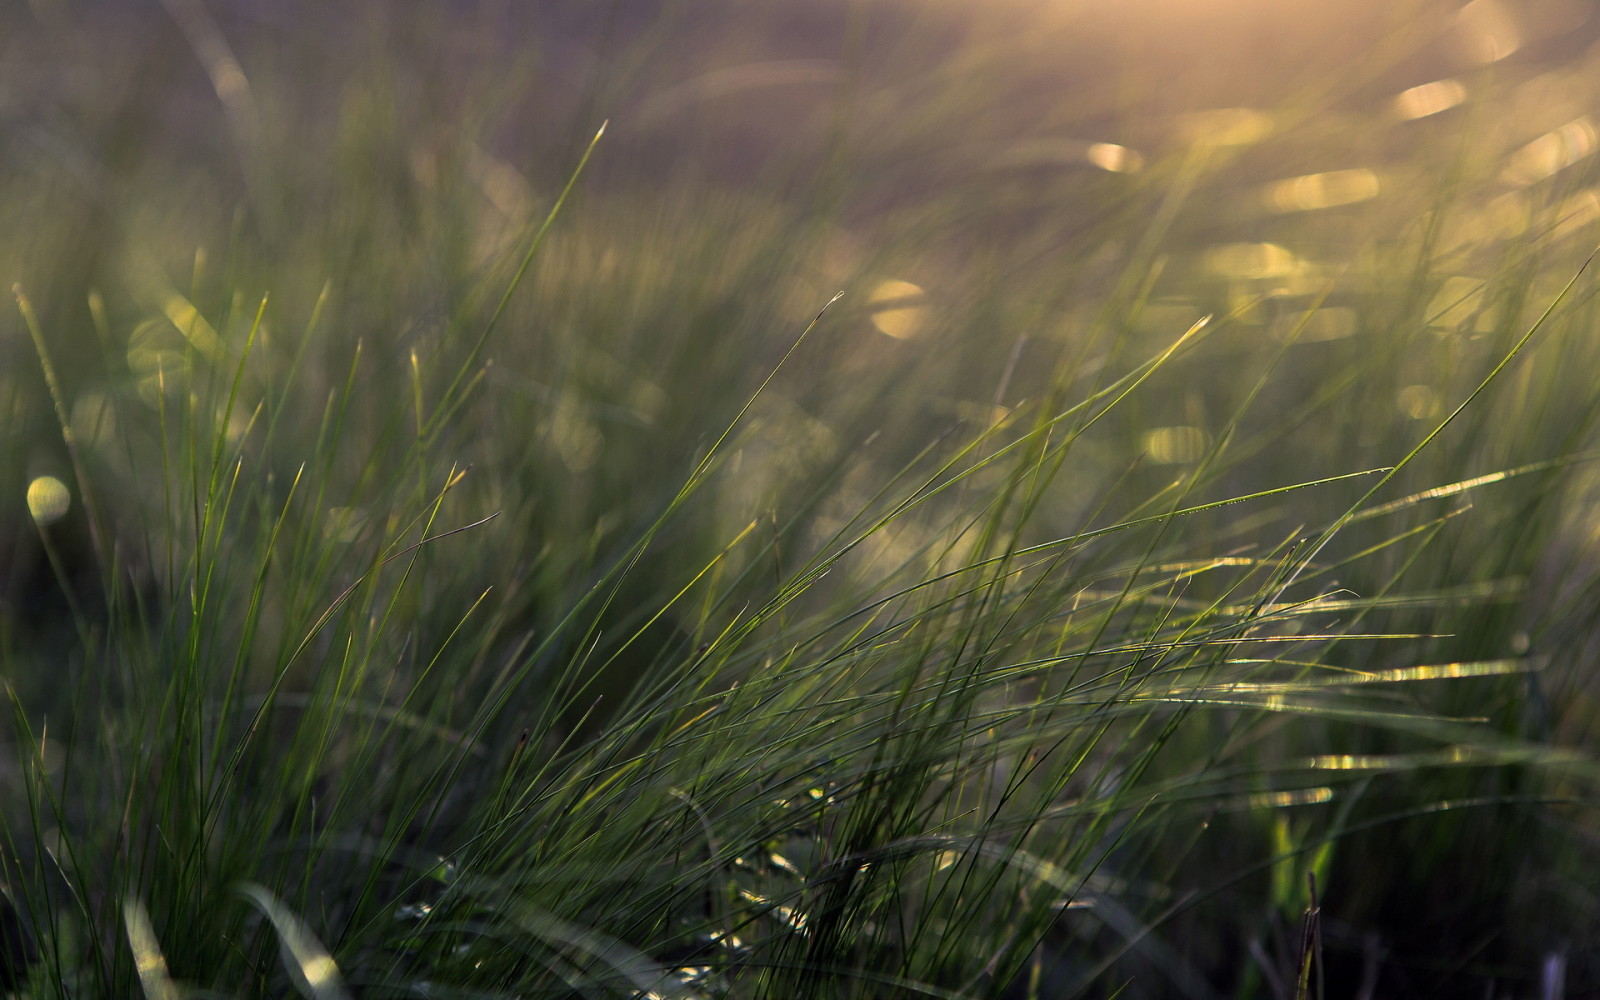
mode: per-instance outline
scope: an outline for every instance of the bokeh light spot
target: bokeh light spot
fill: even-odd
[[[1479,313],[1483,303],[1484,287],[1482,281],[1462,276],[1453,276],[1446,280],[1430,301],[1427,310],[1430,326],[1441,329],[1453,329],[1463,327]]]
[[[1117,173],[1134,173],[1143,168],[1143,158],[1141,154],[1130,148],[1110,143],[1094,143],[1087,148],[1084,155],[1088,162],[1107,171]]]
[[[1357,203],[1375,198],[1379,194],[1380,184],[1377,175],[1370,169],[1361,168],[1311,174],[1287,179],[1268,186],[1266,194],[1266,202],[1269,208],[1280,213],[1315,210]]]
[[[66,514],[70,506],[71,496],[68,487],[58,478],[51,476],[41,476],[32,480],[27,488],[26,499],[30,514],[37,524],[47,525],[59,520]]]
[[[1301,263],[1292,252],[1277,244],[1265,243],[1235,243],[1216,246],[1205,252],[1205,265],[1214,273],[1227,277],[1247,279],[1262,279],[1286,277],[1300,270]]]
[[[1282,326],[1282,340],[1298,330],[1295,341],[1301,344],[1321,342],[1343,339],[1353,335],[1358,327],[1358,318],[1355,310],[1343,307],[1324,307],[1316,310],[1309,316],[1302,314]]]
[[[1526,195],[1519,191],[1508,191],[1491,199],[1480,208],[1467,210],[1447,220],[1439,241],[1440,251],[1455,251],[1466,247],[1521,237],[1529,230],[1533,210]]]
[[[879,283],[868,296],[867,303],[874,326],[881,332],[896,339],[907,340],[916,336],[925,324],[928,311],[924,289],[913,283],[901,280],[887,280]]]
[[[1527,186],[1549,177],[1593,154],[1600,145],[1600,136],[1591,120],[1584,115],[1532,141],[1515,152],[1502,175],[1502,180],[1516,186]]]
[[[218,361],[225,355],[221,340],[216,331],[192,303],[176,292],[168,295],[163,305],[163,310],[179,333],[208,361]]]
[[[1394,112],[1401,120],[1413,120],[1441,113],[1462,103],[1466,96],[1466,87],[1456,79],[1442,79],[1410,88],[1396,96],[1393,103]]]
[[[1472,0],[1457,13],[1458,24],[1462,32],[1462,44],[1467,57],[1481,65],[1503,60],[1522,46],[1522,34],[1511,11],[1501,0]]]
[[[126,355],[129,371],[137,378],[136,388],[141,399],[147,404],[154,407],[162,390],[180,384],[188,369],[188,359],[181,340],[174,336],[171,326],[158,320],[148,320],[136,326],[130,335]]]
[[[1029,171],[1043,168],[1059,167],[1063,168],[1080,167],[1085,164],[1113,173],[1134,173],[1140,171],[1145,163],[1143,155],[1132,148],[1109,142],[1087,142],[1078,139],[1062,138],[1035,138],[1021,141],[1010,145],[999,152],[991,163],[996,169]]]
[[[1401,412],[1410,419],[1415,420],[1431,419],[1439,414],[1439,395],[1429,386],[1415,383],[1400,390],[1397,401]]]
[[[1143,440],[1143,450],[1153,462],[1164,464],[1191,462],[1203,456],[1209,443],[1209,437],[1202,429],[1192,426],[1173,426],[1153,429],[1145,434]]]
[[[558,405],[548,428],[550,438],[565,465],[573,472],[583,472],[593,467],[600,456],[604,443],[604,436],[584,411],[580,403],[564,396]]]

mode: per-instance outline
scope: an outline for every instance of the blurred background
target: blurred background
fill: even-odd
[[[22,315],[0,322],[0,634],[13,684],[43,712],[58,694],[51,663],[87,670],[72,639],[104,601],[104,571],[158,603],[180,588],[165,537],[174,522],[165,448],[173,395],[228,384],[263,295],[269,298],[232,434],[243,439],[252,399],[288,399],[256,453],[264,494],[281,499],[302,462],[318,464],[330,485],[304,525],[334,549],[366,538],[369,496],[425,400],[439,399],[596,130],[608,124],[572,201],[470,373],[479,386],[430,447],[429,462],[475,470],[449,500],[458,522],[501,510],[494,535],[433,576],[418,619],[442,634],[451,607],[498,580],[503,641],[557,621],[670,502],[688,471],[836,291],[845,293],[753,407],[712,496],[658,539],[610,612],[625,635],[651,617],[637,611],[754,518],[802,560],[941,436],[972,436],[1068,407],[1211,318],[1205,337],[1083,438],[1028,530],[1044,540],[1125,517],[1395,464],[1458,404],[1558,294],[1600,238],[1600,8],[1581,0],[1336,2],[1321,0],[513,0],[325,3],[302,0],[6,0],[0,7],[0,274],[32,304],[95,495],[84,496]],[[1489,476],[1468,505],[1452,491],[1342,532],[1326,554],[1329,588],[1403,596],[1376,621],[1330,618],[1328,627],[1420,635],[1413,643],[1344,642],[1334,655],[1352,669],[1526,657],[1539,672],[1396,693],[1396,706],[1482,719],[1507,737],[1587,756],[1600,738],[1600,507],[1594,465],[1599,350],[1591,283],[1582,284],[1523,358],[1376,501]],[[1335,996],[1541,996],[1555,967],[1579,996],[1600,991],[1594,802],[1548,769],[1423,766],[1365,776],[1323,893]],[[1251,951],[1287,947],[1258,931],[1277,901],[1255,850],[1290,827],[1220,808],[1151,851],[1174,906],[1157,957],[1192,996],[1252,995]],[[1192,518],[1162,543],[1179,556],[1256,552],[1330,522],[1368,488],[1359,479]],[[1360,736],[1340,721],[1299,719],[1251,737],[1253,754],[1410,753],[1404,736]],[[952,509],[931,503],[840,572],[913,562]],[[697,626],[671,614],[612,666],[623,685],[691,642]],[[1430,544],[1343,562],[1409,530]],[[341,439],[319,434],[340,398]]]

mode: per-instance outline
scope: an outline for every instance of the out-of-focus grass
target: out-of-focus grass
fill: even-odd
[[[1322,906],[1318,974],[1328,996],[1593,988],[1595,697],[1595,302],[1582,265],[1597,237],[1593,58],[1570,40],[1595,34],[1576,9],[1477,3],[1347,12],[1197,14],[1153,6],[1139,16],[1017,5],[506,5],[349,8],[169,0],[162,10],[42,1],[9,12],[0,61],[0,253],[54,369],[53,401],[21,311],[0,351],[5,576],[0,634],[9,698],[5,878],[40,960],[8,964],[38,995],[228,993],[703,996],[1290,995],[1302,958],[1290,936],[1314,874]],[[1393,476],[1530,329],[1528,347]],[[611,123],[558,216],[552,211],[602,119]]]

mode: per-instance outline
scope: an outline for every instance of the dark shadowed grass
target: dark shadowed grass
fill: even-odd
[[[1532,123],[1530,62],[1462,69],[1459,117],[1400,117],[1391,98],[1421,69],[1381,47],[1348,70],[1310,63],[1275,91],[1133,56],[1159,33],[1128,36],[1121,91],[1062,75],[1051,54],[1084,24],[826,5],[712,21],[549,8],[522,19],[433,9],[318,20],[321,42],[284,45],[289,22],[174,1],[162,26],[17,18],[46,65],[101,67],[49,113],[24,117],[31,155],[0,173],[21,236],[0,242],[22,305],[0,383],[16,433],[4,480],[33,516],[8,532],[1,646],[10,711],[5,801],[6,976],[42,996],[1158,996],[1554,994],[1593,983],[1594,583],[1592,177],[1580,128]],[[1194,85],[1149,88],[1153,64]],[[1315,880],[1314,942],[1297,937]]]

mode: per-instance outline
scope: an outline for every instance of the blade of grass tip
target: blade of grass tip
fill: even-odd
[[[1073,544],[1143,525],[1157,523],[1227,506],[1263,499],[1268,497],[1369,475],[1393,472],[1388,467],[1381,467],[1323,478],[1205,503],[1158,514],[1133,519],[1025,547],[1018,550],[1018,554],[1027,554]]]
[[[182,993],[170,976],[168,965],[145,908],[136,898],[124,899],[123,910],[126,932],[143,992],[147,1000],[181,1000]]]
[[[238,646],[220,704],[224,706],[232,706],[246,672],[246,661],[255,629],[253,624],[247,630],[247,634]],[[291,512],[291,506],[296,499],[305,469],[303,462],[290,483],[278,517],[271,530],[265,551],[269,554],[278,551],[278,543]],[[263,558],[260,562],[252,586],[246,618],[247,622],[255,623],[260,621],[260,611],[267,599],[268,573],[272,563],[271,558]],[[226,727],[218,726],[209,758],[215,763],[223,760],[223,745],[227,731]]]
[[[1319,553],[1344,526],[1351,522],[1372,497],[1428,447],[1453,423],[1458,416],[1482,394],[1521,353],[1569,296],[1600,251],[1600,246],[1596,246],[1568,281],[1512,347],[1470,393],[1416,445],[1342,515],[1321,533],[1307,554],[1301,568],[1311,565]],[[1279,593],[1291,586],[1299,575],[1298,571],[1287,579]]]
[[[345,988],[337,965],[332,956],[306,925],[264,888],[253,883],[237,886],[236,891],[260,909],[278,933],[282,960],[295,979],[300,992],[313,1000],[352,1000]]]
[[[661,602],[661,606],[621,644],[601,668],[608,666],[647,634],[654,625],[665,616],[710,573],[727,559],[728,555],[737,547],[762,523],[758,519],[750,522],[668,600]]]
[[[289,364],[282,370],[282,385],[289,386],[296,384],[309,346],[319,326],[323,314],[332,294],[332,282],[330,278],[324,284],[312,308]],[[274,440],[278,417],[288,409],[280,404],[272,408],[265,434],[264,445],[269,446]],[[265,374],[266,395],[270,397],[275,383],[273,366],[267,366]]]
[[[789,585],[787,594],[780,594],[777,600],[785,601],[804,590],[827,573],[850,552],[890,523],[914,508],[963,483],[983,469],[1024,447],[1049,430],[1113,393],[1118,393],[1113,400],[1073,430],[1073,440],[1137,387],[1210,324],[1211,316],[1206,316],[1195,323],[1162,352],[1108,386],[1097,390],[1088,398],[1056,415],[1042,418],[1032,432],[1003,446],[949,477],[944,476],[978,449],[983,441],[998,430],[998,424],[957,451],[917,490],[874,519],[853,538],[840,544],[824,558],[813,563]],[[1007,558],[1027,554],[1040,546],[982,560],[928,580],[896,596],[938,583],[959,573],[983,568]],[[829,541],[831,547],[861,518],[857,515]],[[1072,538],[1044,544],[1043,548],[1070,543]],[[1106,532],[1134,526],[1135,522],[1102,530]],[[1171,516],[1196,512],[1201,507],[1175,512]],[[1248,498],[1237,498],[1222,503],[1238,502]],[[829,305],[841,296],[836,295]],[[879,495],[887,493],[887,486]]]
[[[11,289],[33,343],[47,386],[84,507],[91,544],[98,564],[103,574],[110,570],[100,531],[100,518],[71,423],[60,382],[50,356],[35,312],[21,284],[16,282]]]
[[[1213,315],[1207,314],[1194,322],[1185,332],[1148,364],[1144,371],[1109,402],[1075,430],[1074,436],[1079,436],[1101,418],[1114,409],[1159,370],[1163,368],[1182,348],[1194,341],[1197,336],[1211,324]]]
[[[1181,485],[1179,493],[1172,500],[1166,513],[1170,515],[1181,509],[1184,502],[1198,486],[1221,456],[1233,432],[1268,383],[1270,375],[1305,329],[1315,311],[1334,289],[1330,282],[1304,317],[1281,343],[1235,411],[1225,430],[1189,476]],[[1133,592],[1136,582],[1155,555],[1173,521],[1170,517],[1160,523],[1147,542],[1144,551],[1123,585],[1122,592],[1115,600],[1120,605]],[[1092,646],[1098,647],[1112,620],[1108,615],[1091,641]],[[1265,299],[1264,296],[1238,308],[1227,319],[1232,320]],[[1192,326],[1182,340],[1192,336],[1211,320],[1208,315]],[[1227,599],[1223,594],[1213,603],[1213,611]],[[1176,715],[1168,726],[1178,724]]]
[[[259,727],[260,722],[271,708],[280,685],[288,675],[289,667],[297,661],[348,598],[360,588],[377,570],[423,546],[450,536],[476,528],[500,515],[497,511],[470,523],[425,537],[382,559],[356,579],[337,596],[316,620],[290,656],[279,669],[277,676],[263,697],[243,735],[236,744],[228,762],[226,774],[233,774]],[[223,786],[219,785],[213,796],[213,803],[223,794]]]
[[[1388,468],[1378,468],[1324,478],[1219,500],[1158,514],[1134,519],[1022,547],[1010,553],[987,557],[929,577],[865,604],[840,618],[836,624],[841,624],[871,613],[909,595],[935,586],[965,573],[984,568],[1006,559],[1063,549],[1103,536],[1145,525],[1182,517],[1235,504],[1247,502],[1362,476],[1385,472]],[[802,584],[820,579],[839,556],[835,554],[801,581]],[[861,538],[850,543],[850,547],[858,544]]]
[[[673,514],[703,481],[721,448],[783,367],[795,354],[817,326],[829,308],[843,297],[843,291],[834,294],[813,318],[725,427],[677,492],[635,542],[615,562],[593,586],[585,597],[572,605],[533,652],[535,658],[566,633],[568,627],[583,611],[591,606],[595,595],[600,595],[602,613],[619,591],[622,578],[626,577],[639,562],[655,537]],[[749,532],[748,528],[738,536],[742,538]]]
[[[218,422],[212,454],[211,479],[206,492],[206,513],[200,529],[200,537],[205,539],[211,521],[213,504],[222,474],[222,456],[228,437],[227,431],[238,397],[248,359],[260,329],[268,302],[264,295],[259,305],[235,370],[226,404]]]
[[[496,511],[482,518],[464,525],[425,537],[382,559],[378,564],[356,579],[340,593],[313,625],[288,662],[294,662],[348,597],[357,590],[376,569],[383,567],[423,546],[450,536],[476,528],[499,516],[500,512]]]
[[[691,493],[703,478],[720,449],[784,366],[795,354],[818,325],[828,309],[843,297],[845,292],[841,291],[834,294],[823,306],[792,344],[777,364],[772,367],[759,386],[754,390],[738,412],[708,450],[668,508],[669,512]]]
[[[445,421],[454,413],[461,386],[480,356],[484,346],[508,307],[512,297],[524,279],[546,238],[548,233],[576,186],[609,124],[607,119],[601,125],[588,144],[562,190],[535,234],[517,269],[500,298],[493,312],[441,398],[433,417],[427,423],[430,432]]]
[[[1043,416],[1032,432],[1001,447],[951,476],[945,476],[968,457],[979,452],[984,442],[1000,430],[997,424],[957,451],[921,486],[886,512],[878,516],[852,539],[841,543],[826,557],[809,565],[788,588],[789,595],[779,595],[779,602],[802,591],[824,575],[847,554],[886,525],[947,490],[960,486],[981,470],[1022,448],[1028,447],[1053,427],[1089,409],[1108,396],[1116,397],[1075,428],[1069,440],[1074,439],[1133,391],[1211,324],[1212,317],[1208,315],[1195,322],[1170,345],[1109,385],[1097,389],[1089,397],[1053,416]],[[955,572],[984,568],[997,561],[1026,552],[1022,550],[971,564]],[[862,517],[858,515],[836,533],[828,545],[832,549]],[[951,574],[945,574],[925,582],[931,585],[948,578]],[[878,495],[887,494],[887,485]]]
[[[1296,1000],[1308,1000],[1310,994],[1313,963],[1319,967],[1319,988],[1316,995],[1320,998],[1322,994],[1320,987],[1321,944],[1320,921],[1321,908],[1318,898],[1315,871],[1307,871],[1309,902],[1302,919],[1297,968]]]
[[[1352,522],[1382,516],[1425,501],[1461,494],[1483,486],[1534,473],[1553,470],[1594,460],[1600,457],[1600,451],[1588,451],[1532,463],[1435,487],[1383,504],[1363,510],[1351,518]]]
[[[861,538],[866,537],[912,508],[955,486],[1015,451],[1035,445],[1045,433],[1074,416],[1088,411],[1088,416],[1071,430],[1066,441],[1054,445],[1051,450],[1059,454],[1074,441],[1136,390],[1211,324],[1212,316],[1208,315],[1198,320],[1163,350],[1111,384],[1098,389],[1087,398],[1059,413],[1047,416],[1043,413],[1033,431],[1004,446],[942,482],[933,483],[975,449],[976,442],[968,445],[944,464],[926,488],[917,491],[874,524]],[[1097,411],[1090,409],[1108,396],[1113,398]]]

